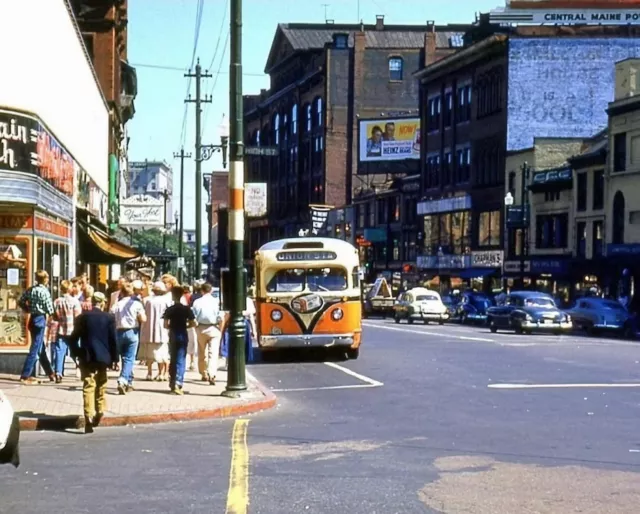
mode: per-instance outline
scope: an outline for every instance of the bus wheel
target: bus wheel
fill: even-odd
[[[355,348],[357,349],[348,349],[346,352],[347,357],[351,360],[355,360],[358,359],[359,355],[359,348]]]

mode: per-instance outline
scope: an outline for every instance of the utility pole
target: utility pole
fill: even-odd
[[[202,270],[202,190],[203,186],[202,167],[201,117],[202,111],[202,103],[211,103],[211,97],[201,98],[201,82],[203,78],[209,78],[213,76],[206,71],[203,72],[198,58],[195,73],[188,72],[184,77],[196,79],[196,96],[193,100],[190,95],[185,101],[187,103],[195,103],[196,111],[195,131],[196,129],[195,140],[196,189],[196,207],[195,226],[196,234],[195,277],[200,280]]]
[[[229,86],[230,130],[229,204],[228,219],[229,269],[226,279],[229,285],[230,298],[224,301],[230,308],[228,379],[225,396],[240,396],[247,388],[245,376],[245,321],[242,313],[246,306],[246,272],[243,261],[244,253],[245,222],[244,209],[244,175],[243,160],[244,156],[243,135],[243,98],[242,69],[242,0],[230,0],[230,63]]]
[[[181,284],[183,283],[184,271],[184,214],[184,158],[192,158],[190,153],[185,154],[183,146],[179,153],[174,153],[174,158],[180,158],[180,196],[179,217],[178,238],[179,236],[178,245],[178,259],[183,265],[178,267],[178,279]]]

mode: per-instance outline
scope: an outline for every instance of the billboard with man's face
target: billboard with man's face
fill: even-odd
[[[401,118],[399,119],[380,119],[360,120],[359,127],[360,142],[359,147],[359,161],[363,163],[368,162],[397,161],[410,159],[419,160],[420,156],[420,118]]]

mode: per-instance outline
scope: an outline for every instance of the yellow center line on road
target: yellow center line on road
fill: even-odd
[[[232,434],[231,447],[232,445],[232,454],[229,479],[229,486],[225,514],[246,514],[249,502],[249,455],[247,443],[247,431],[249,419],[240,419],[235,421]]]

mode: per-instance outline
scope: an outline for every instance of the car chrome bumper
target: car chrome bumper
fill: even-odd
[[[294,348],[317,347],[327,347],[338,346],[351,347],[354,343],[354,334],[322,334],[320,335],[275,335],[261,336],[259,342],[259,347],[270,348]]]
[[[446,313],[414,313],[410,315],[410,319],[417,320],[440,321],[448,320],[450,316]]]
[[[522,328],[526,329],[547,330],[560,330],[567,331],[572,330],[573,326],[572,322],[555,323],[543,323],[526,321],[522,323]]]
[[[624,329],[624,325],[608,324],[595,324],[594,323],[593,328],[599,330],[603,330],[620,331]]]
[[[479,320],[486,321],[487,319],[487,315],[479,314],[466,314],[466,318],[470,320]]]

